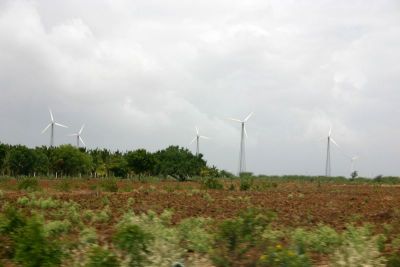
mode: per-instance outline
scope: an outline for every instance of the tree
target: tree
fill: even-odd
[[[111,171],[114,176],[119,177],[126,177],[128,172],[128,165],[124,157],[121,156],[123,155],[117,154],[112,157],[110,162],[108,166],[108,170]]]
[[[128,152],[125,156],[127,163],[128,168],[132,171],[137,174],[150,173],[153,171],[155,163],[154,155],[152,153],[148,152],[144,149],[139,149],[137,150]]]
[[[66,175],[75,175],[90,172],[92,164],[92,159],[89,155],[70,145],[62,145],[62,146],[55,148],[52,155],[51,163],[54,171],[62,173]]]
[[[35,163],[35,155],[33,151],[25,146],[19,145],[18,145],[11,148],[8,160],[8,165],[13,175],[28,175],[33,172],[34,167]]]
[[[184,181],[191,176],[200,175],[202,168],[206,167],[206,162],[202,159],[202,155],[196,156],[191,153],[188,149],[177,147],[179,146],[171,146],[167,148],[159,151],[155,153],[155,157],[156,163],[154,168],[156,173],[161,174],[165,176],[169,175],[180,181]]]
[[[7,154],[9,150],[9,146],[8,146],[4,144],[0,143],[0,171],[3,170],[4,170],[6,161]]]

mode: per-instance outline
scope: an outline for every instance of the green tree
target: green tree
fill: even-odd
[[[124,157],[122,157],[122,155],[118,153],[116,153],[111,159],[110,163],[108,165],[108,170],[116,177],[126,177],[128,172],[128,165]]]
[[[0,143],[0,171],[3,172],[5,168],[6,164],[6,158],[9,150],[9,146],[8,146],[4,144]]]
[[[33,151],[25,146],[19,145],[18,145],[11,148],[8,160],[8,165],[13,175],[28,175],[33,172],[35,163],[35,155]]]
[[[171,146],[166,149],[156,152],[155,155],[156,163],[154,169],[156,173],[166,176],[169,175],[180,181],[184,181],[191,176],[200,175],[202,168],[206,167],[206,162],[202,159],[202,155],[196,156],[191,153],[188,149],[177,147],[179,146]]]
[[[128,152],[125,156],[127,163],[129,169],[135,173],[140,175],[146,173],[148,174],[152,172],[153,169],[155,164],[155,160],[153,154],[149,152],[148,152],[144,149],[139,149],[137,150]]]
[[[83,173],[87,173],[91,171],[92,161],[91,156],[70,145],[62,145],[62,146],[55,148],[53,152],[52,151],[52,156],[51,163],[54,171],[62,173],[66,175],[75,175]]]

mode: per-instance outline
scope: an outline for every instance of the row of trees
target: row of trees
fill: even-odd
[[[95,177],[107,177],[112,176],[125,178],[134,176],[153,175],[171,176],[179,180],[185,180],[189,177],[194,176],[220,176],[221,172],[214,167],[208,167],[202,155],[196,156],[192,154],[189,150],[176,146],[171,146],[165,149],[152,153],[144,149],[140,149],[123,153],[119,151],[113,152],[106,149],[101,149],[87,150],[83,148],[78,149],[70,145],[64,145],[57,147],[41,147],[31,148],[21,145],[14,146],[0,143],[0,171],[2,175],[9,175],[13,176],[24,175],[49,176],[76,176],[83,175]],[[226,174],[222,170],[222,175]]]

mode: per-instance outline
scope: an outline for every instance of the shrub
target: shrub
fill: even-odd
[[[202,186],[207,189],[223,189],[223,185],[217,178],[213,177],[208,177],[203,181]]]
[[[130,260],[129,261],[130,266],[144,266],[146,259],[145,254],[149,253],[148,247],[150,243],[153,238],[150,234],[144,231],[140,226],[134,224],[130,224],[124,225],[124,224],[119,227],[114,238],[115,243],[117,247],[124,251],[128,254]]]
[[[56,187],[59,191],[64,192],[70,192],[71,190],[71,184],[70,180],[66,179],[61,179],[59,183],[58,182]]]
[[[59,220],[47,222],[44,227],[44,229],[46,236],[56,236],[67,233],[69,232],[72,226],[70,222],[66,219],[62,220],[64,221],[59,221]]]
[[[32,178],[28,177],[29,178],[24,178],[18,179],[17,184],[17,188],[20,190],[33,191],[37,191],[39,188],[39,184],[37,179],[36,178]]]
[[[120,266],[118,260],[117,256],[112,252],[106,248],[105,248],[98,246],[93,246],[89,252],[88,261],[85,265],[85,267],[116,267]]]
[[[226,220],[219,225],[215,240],[215,248],[212,254],[212,261],[218,266],[233,266],[242,260],[245,254],[256,245],[257,241],[274,217],[274,213],[262,213],[258,210],[254,209],[250,209],[240,214],[239,218]]]
[[[262,267],[282,267],[280,266],[289,267],[311,267],[311,264],[308,258],[305,254],[298,253],[297,251],[282,247],[279,243],[277,246],[271,247],[260,257],[258,263],[257,261],[257,266]]]
[[[113,178],[104,178],[106,179],[102,179],[100,183],[100,187],[103,191],[108,192],[117,192],[118,190],[117,179]]]
[[[206,224],[209,220],[202,218],[189,218],[182,221],[179,225],[179,231],[181,240],[185,245],[188,250],[201,253],[207,253],[211,248],[212,240],[212,236],[205,229]]]
[[[244,177],[240,179],[240,190],[242,191],[246,191],[251,189],[253,182],[253,178],[249,177]]]
[[[13,235],[13,239],[15,243],[15,251],[14,260],[19,263],[23,266],[29,267],[46,266],[56,266],[60,264],[62,255],[61,250],[59,246],[56,242],[48,240],[45,236],[43,225],[37,218],[33,217],[27,221],[27,224],[20,229]]]
[[[97,234],[95,229],[93,228],[85,228],[80,232],[80,236],[79,239],[80,243],[85,244],[93,244],[97,242]]]

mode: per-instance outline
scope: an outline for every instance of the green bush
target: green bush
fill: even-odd
[[[210,251],[212,243],[212,235],[206,231],[205,227],[209,220],[202,218],[189,218],[182,221],[179,225],[179,231],[181,240],[185,245],[188,250],[201,253],[206,253]]]
[[[240,190],[242,191],[246,191],[250,190],[253,184],[253,178],[249,177],[244,177],[240,179]]]
[[[113,178],[105,178],[100,181],[100,187],[103,191],[108,192],[117,192],[118,190],[117,179]]]
[[[112,252],[106,248],[105,248],[98,246],[93,246],[89,252],[88,261],[85,265],[85,267],[116,267],[120,266],[118,260],[117,256]]]
[[[61,249],[57,243],[46,238],[43,225],[35,216],[27,221],[27,224],[18,230],[13,236],[15,251],[14,260],[18,263],[25,267],[52,266],[56,266],[60,264],[62,255]]]
[[[305,251],[309,251],[327,254],[333,252],[337,247],[341,245],[342,239],[340,235],[332,228],[328,226],[322,225],[318,225],[317,228],[310,231],[307,231],[301,228],[297,228],[292,235],[292,239],[295,245],[300,252],[304,253]]]
[[[38,179],[29,177],[28,178],[24,178],[18,179],[17,184],[17,188],[20,190],[32,191],[36,191],[40,188],[39,187]]]
[[[257,245],[259,238],[275,216],[274,214],[269,212],[265,213],[255,209],[250,209],[240,214],[239,218],[225,220],[219,225],[215,239],[215,246],[211,256],[211,258],[216,266],[236,266],[235,264],[241,261],[246,253]]]
[[[271,247],[260,257],[258,263],[257,261],[257,266],[262,267],[311,267],[311,264],[308,258],[305,254],[298,253],[298,252],[287,248],[283,248],[279,243],[277,246]]]
[[[223,189],[223,185],[217,178],[213,177],[208,177],[203,181],[202,186],[207,189]]]
[[[140,226],[133,224],[123,224],[118,228],[116,233],[114,237],[114,241],[117,247],[127,253],[129,257],[129,262],[130,266],[145,266],[146,261],[146,257],[145,255],[149,253],[148,247],[153,238],[152,235],[142,230]]]

